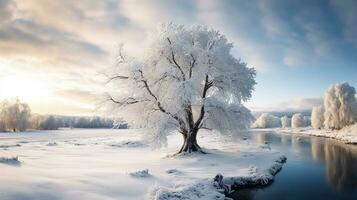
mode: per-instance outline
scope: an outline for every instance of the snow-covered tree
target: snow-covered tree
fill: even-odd
[[[279,118],[275,116],[268,113],[262,113],[259,118],[256,120],[252,126],[252,128],[272,128],[281,127],[281,122]]]
[[[296,128],[303,127],[305,126],[304,119],[303,115],[301,113],[297,113],[292,116],[291,124],[292,128]]]
[[[1,102],[0,103],[0,131],[3,132],[7,131],[6,123],[7,113],[8,102],[7,101],[3,101]]]
[[[291,121],[287,116],[283,116],[282,118],[281,116],[281,122],[282,128],[286,128],[291,127]]]
[[[23,131],[27,129],[30,125],[30,120],[31,112],[29,106],[25,103],[19,102],[21,101],[17,98],[14,102],[10,102],[6,101],[2,102],[1,108],[1,112],[0,116],[2,123],[2,128],[5,130],[19,131]]]
[[[312,108],[311,119],[311,124],[314,129],[322,129],[324,126],[324,108],[321,104],[320,106],[315,106]]]
[[[108,100],[115,104],[117,111],[123,112],[130,123],[139,123],[151,129],[150,133],[152,141],[159,145],[167,144],[166,137],[169,132],[176,130],[183,135],[183,145],[179,152],[203,152],[197,142],[197,134],[201,128],[206,128],[217,130],[221,133],[230,133],[235,132],[239,129],[248,127],[253,119],[249,110],[241,104],[250,98],[255,84],[255,70],[231,55],[232,44],[227,41],[226,37],[218,31],[202,26],[187,27],[170,23],[161,25],[156,32],[150,35],[149,44],[144,56],[136,57],[131,57],[123,53],[120,47],[117,65],[108,72],[112,84],[116,84],[115,90],[123,93],[108,93]]]
[[[341,84],[337,84],[333,86],[326,92],[324,100],[324,104],[325,110],[324,117],[325,119],[324,124],[326,128],[335,129],[340,129],[346,126],[354,124],[357,120],[357,111],[356,92],[355,88],[351,86],[347,83],[343,83]]]

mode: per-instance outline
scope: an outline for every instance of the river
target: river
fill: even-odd
[[[337,200],[357,199],[357,145],[350,145],[331,139],[316,137],[286,134],[280,134],[272,132],[263,131],[254,132],[248,136],[251,141],[263,144],[269,144],[271,148],[280,151],[286,155],[287,161],[282,170],[277,174],[273,183],[263,188],[254,188],[238,190],[229,197],[234,199],[247,200],[257,200],[264,199],[264,200],[277,199],[282,200],[287,199],[291,200],[312,199]]]

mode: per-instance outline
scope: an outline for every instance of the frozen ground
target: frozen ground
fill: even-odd
[[[207,131],[200,132],[199,141],[200,145],[207,148],[209,154],[203,155],[196,154],[174,158],[166,156],[178,150],[181,144],[181,137],[177,134],[170,136],[168,147],[157,150],[153,150],[140,139],[145,130],[92,130],[85,130],[66,130],[20,133],[0,133],[0,200],[52,200],[63,199],[67,200],[80,199],[92,200],[169,199],[224,199],[223,195],[217,190],[212,182],[213,177],[218,173],[223,174],[225,183],[233,184],[259,183],[264,184],[273,179],[274,175],[282,166],[283,156],[266,145],[259,145],[243,139],[227,140],[220,139],[215,135]]]
[[[346,127],[340,130],[333,130],[335,131],[323,129],[319,130],[316,130],[310,127],[304,128],[291,129],[291,128],[280,129],[276,129],[277,132],[282,133],[296,133],[309,135],[314,136],[324,137],[337,139],[349,144],[357,144],[357,124],[348,127]]]

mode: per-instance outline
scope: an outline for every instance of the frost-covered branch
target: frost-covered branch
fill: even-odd
[[[182,119],[166,110],[162,105],[162,103],[158,100],[157,96],[153,93],[149,86],[148,82],[147,81],[144,77],[142,70],[139,69],[138,72],[140,73],[141,79],[140,81],[144,84],[144,87],[151,97],[153,97],[155,101],[157,106],[161,112],[166,114],[173,118],[174,119],[179,123],[181,131],[184,131],[184,123]]]

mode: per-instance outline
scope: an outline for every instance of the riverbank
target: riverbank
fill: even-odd
[[[194,154],[177,157],[166,157],[179,149],[182,139],[179,134],[170,135],[168,146],[154,151],[141,139],[146,130],[93,130],[79,129],[9,134],[10,133],[0,133],[0,141],[4,148],[0,148],[0,157],[4,157],[4,162],[0,164],[0,193],[2,198],[13,200],[21,198],[29,200],[42,199],[81,199],[102,200],[161,199],[220,199],[224,199],[223,191],[216,187],[213,178],[219,173],[224,176],[223,182],[230,185],[267,184],[273,180],[275,175],[282,167],[285,159],[284,155],[273,149],[267,144],[261,144],[245,139],[228,140],[205,130],[199,133],[198,142],[209,154]],[[5,158],[12,158],[17,157],[21,165],[12,165]]]
[[[357,144],[357,124],[355,124],[348,127],[346,127],[340,130],[331,130],[321,129],[317,130],[310,127],[302,128],[290,129],[292,128],[283,128],[275,129],[276,131],[280,133],[295,133],[312,136],[323,137],[331,138],[339,140],[347,144]],[[275,130],[274,129],[270,129],[273,130]]]
[[[337,140],[321,137],[316,137],[307,135],[286,133],[282,134],[272,131],[260,131],[256,130],[248,135],[246,139],[262,144],[268,144],[271,148],[283,153],[289,159],[281,170],[276,176],[273,182],[266,187],[244,188],[229,196],[235,199],[260,200],[293,199],[315,199],[334,200],[338,199],[351,200],[357,199],[357,165],[357,145],[349,145]]]

